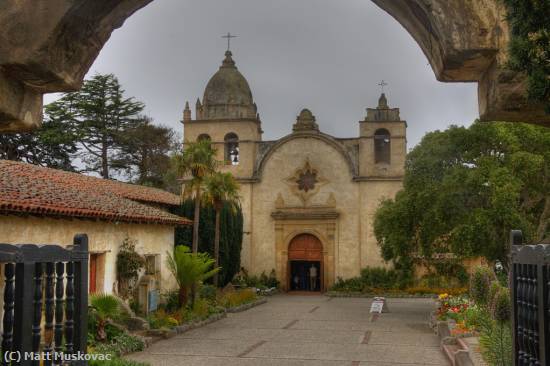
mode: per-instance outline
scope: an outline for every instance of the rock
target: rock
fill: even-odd
[[[150,328],[149,323],[145,319],[138,317],[134,316],[129,318],[125,321],[125,325],[128,329],[128,330],[132,331],[149,330]]]

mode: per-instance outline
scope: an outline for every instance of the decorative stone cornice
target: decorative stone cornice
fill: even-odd
[[[357,177],[354,177],[353,180],[355,182],[377,181],[403,181],[404,177],[402,176],[361,176]]]
[[[340,214],[339,212],[333,209],[322,207],[324,208],[318,207],[320,208],[296,209],[282,209],[271,212],[271,217],[277,220],[334,220],[338,218]]]

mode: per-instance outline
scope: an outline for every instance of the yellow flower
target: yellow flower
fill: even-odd
[[[438,298],[441,300],[447,298],[449,295],[446,293],[442,294],[440,294]]]

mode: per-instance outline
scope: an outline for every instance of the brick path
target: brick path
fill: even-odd
[[[427,315],[435,307],[432,299],[390,299],[388,303],[391,313],[382,314],[375,322],[369,322],[369,309],[370,299],[350,298],[330,298],[322,296],[306,296],[278,295],[268,299],[268,303],[241,313],[231,314],[226,318],[206,326],[157,343],[143,352],[134,354],[127,358],[148,362],[155,366],[174,365],[197,366],[250,366],[254,365],[269,366],[329,366],[448,365],[438,346],[438,340],[427,324]]]

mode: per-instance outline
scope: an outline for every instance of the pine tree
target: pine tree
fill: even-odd
[[[112,162],[125,145],[125,134],[140,123],[138,117],[145,105],[133,99],[124,97],[124,92],[116,77],[112,74],[103,75],[98,74],[85,81],[80,91],[65,94],[63,97],[47,106],[47,114],[52,114],[61,123],[66,124],[70,123],[74,126],[78,144],[82,149],[79,159],[85,164],[84,172],[95,172],[107,179],[116,171],[125,167],[113,166]]]
[[[18,161],[23,161],[32,164],[58,169],[70,171],[74,171],[75,169],[72,163],[72,155],[77,152],[77,137],[75,121],[69,110],[63,110],[51,105],[46,107],[46,115],[42,127],[39,129],[31,132],[11,134],[0,134],[0,159],[4,159]]]
[[[112,165],[124,172],[131,182],[138,184],[161,188],[165,188],[165,173],[170,170],[170,155],[174,154],[177,146],[176,137],[176,133],[170,127],[154,125],[151,118],[146,116],[140,116],[138,119],[138,124],[133,128],[128,129],[122,137],[122,143],[121,150],[112,161]]]

